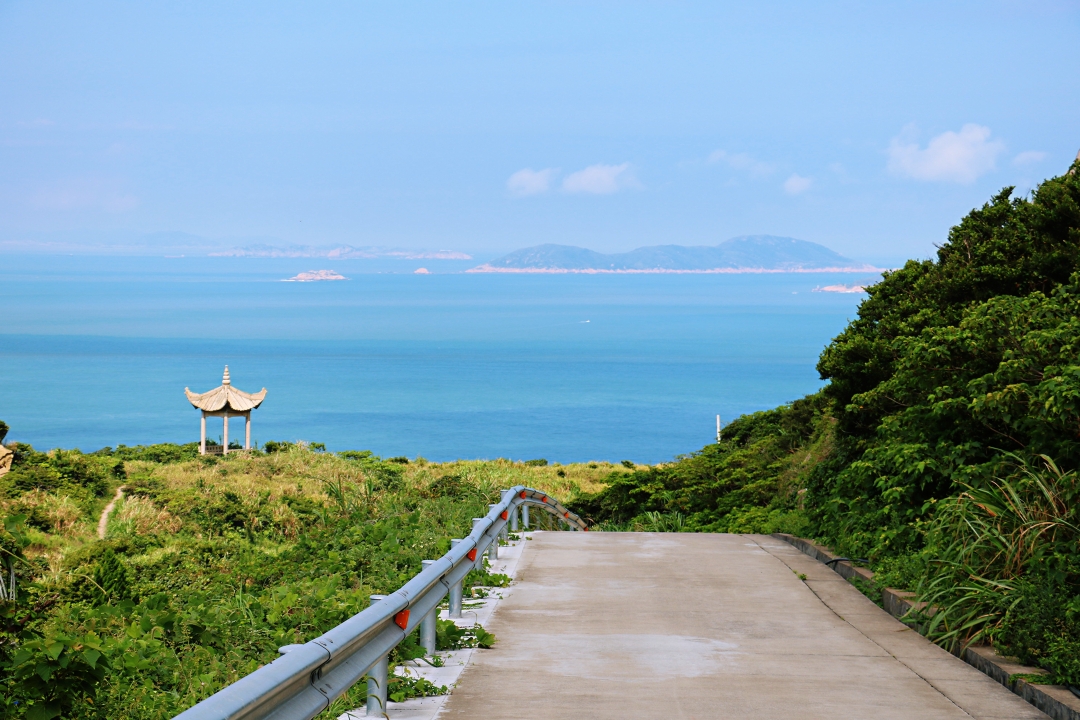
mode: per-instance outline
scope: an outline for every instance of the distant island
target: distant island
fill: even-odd
[[[764,235],[735,237],[715,246],[692,246],[666,245],[641,247],[626,253],[605,254],[579,247],[554,244],[545,244],[516,251],[466,271],[472,273],[775,273],[798,272],[879,272],[879,268],[847,258],[822,245],[793,238]]]
[[[332,270],[315,270],[300,273],[294,277],[283,280],[283,282],[307,282],[330,281],[339,281],[349,279]]]
[[[444,250],[433,251],[396,249],[375,247],[356,247],[348,245],[319,246],[301,245],[280,246],[264,244],[254,244],[241,247],[235,247],[228,250],[208,253],[212,257],[290,258],[370,259],[392,259],[413,260],[426,259],[449,260],[471,260],[472,256],[458,251]]]
[[[851,285],[837,284],[814,288],[812,292],[829,292],[847,294],[866,292],[866,286],[855,284]]]

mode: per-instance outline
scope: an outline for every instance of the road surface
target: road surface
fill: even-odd
[[[778,539],[753,535],[536,532],[523,551],[515,583],[487,625],[500,640],[492,650],[476,652],[438,718],[461,718],[718,719],[886,719],[937,720],[975,718],[1044,719],[1048,717],[983,674],[935,646],[881,610],[836,573]]]

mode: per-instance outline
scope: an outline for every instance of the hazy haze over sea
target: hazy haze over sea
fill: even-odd
[[[0,339],[0,418],[12,425],[10,440],[91,450],[107,445],[197,440],[198,414],[183,397],[185,385],[199,392],[218,386],[226,362],[236,386],[249,392],[268,387],[268,399],[253,415],[253,439],[324,441],[331,450],[370,449],[381,455],[421,455],[433,460],[484,457],[663,461],[711,442],[717,412],[726,419],[795,399],[821,386],[814,365],[823,346],[852,318],[863,295],[811,292],[816,287],[873,281],[859,274],[529,276],[459,275],[470,262],[219,258],[106,258],[8,255],[0,272],[0,304],[4,309]],[[284,284],[281,280],[312,269],[334,269],[350,281]],[[235,421],[229,435],[242,438],[242,421]],[[210,435],[220,434],[220,421],[210,419]],[[412,275],[423,264],[433,275]]]

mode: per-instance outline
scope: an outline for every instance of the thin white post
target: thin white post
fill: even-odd
[[[511,506],[507,508],[508,518],[507,522],[503,526],[500,532],[500,536],[503,540],[509,542],[508,533],[512,523],[515,527],[516,532],[516,517],[510,518],[514,513],[514,508]],[[501,490],[501,500],[505,503],[513,494],[513,490]]]
[[[449,594],[449,607],[448,616],[452,619],[458,619],[462,617],[463,589],[463,579],[459,579],[450,589]],[[463,541],[460,539],[451,539],[451,548]]]
[[[488,554],[489,562],[493,562],[498,559],[498,554],[499,540],[501,535],[501,531],[492,538],[492,539],[488,549]],[[498,504],[491,504],[489,507],[489,511],[496,508]]]
[[[480,553],[484,551],[478,548],[477,556],[474,562],[474,569],[481,570],[483,569],[483,557]],[[472,518],[472,524],[474,531],[478,525],[483,522],[483,518]]]
[[[376,662],[368,673],[368,689],[366,709],[366,716],[386,717],[388,670],[388,655],[383,655]],[[373,606],[386,597],[385,595],[370,595],[370,605]]]
[[[720,415],[716,415],[716,438],[718,444],[721,440],[721,419]]]
[[[223,415],[223,455],[228,453],[229,439],[229,416],[226,411]]]
[[[250,450],[251,446],[251,418],[250,411],[245,413],[245,441],[244,450]]]
[[[206,455],[206,412],[202,410],[201,417],[200,446],[200,455]]]
[[[421,621],[419,635],[419,642],[429,656],[434,654],[436,650],[436,622],[438,611],[437,605],[429,611]],[[431,560],[422,560],[422,568],[426,569],[437,561]]]

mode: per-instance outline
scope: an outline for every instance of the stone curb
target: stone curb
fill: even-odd
[[[1046,670],[1015,664],[997,654],[993,648],[988,646],[969,646],[960,657],[966,662],[1001,684],[1055,720],[1080,720],[1080,700],[1065,686],[1033,684],[1016,675],[1046,675]],[[882,603],[886,611],[901,621],[911,609],[920,609],[923,603],[913,602],[914,593],[886,587],[882,592]],[[823,563],[828,563],[841,556],[833,554],[828,548],[813,541],[782,533],[774,533],[770,536],[789,543],[807,555]],[[875,573],[867,569],[854,566],[847,561],[831,563],[831,567],[840,575],[846,579],[858,578],[871,583]]]

